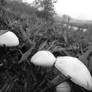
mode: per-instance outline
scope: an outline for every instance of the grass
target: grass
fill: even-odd
[[[0,47],[0,73],[0,92],[55,92],[55,87],[59,84],[58,81],[61,82],[65,80],[69,82],[71,86],[72,90],[72,92],[86,92],[88,91],[80,87],[73,83],[63,75],[56,69],[54,67],[48,68],[41,67],[33,65],[30,61],[30,58],[39,50],[48,50],[52,52],[55,56],[60,56],[68,55],[77,57],[84,61],[82,62],[85,63],[90,63],[89,66],[87,66],[90,71],[91,72],[92,72],[91,63],[91,55],[92,51],[91,44],[92,43],[91,38],[91,29],[85,33],[80,30],[76,31],[72,30],[68,31],[66,26],[65,28],[62,23],[59,24],[54,21],[53,22],[44,20],[42,16],[42,18],[37,15],[35,11],[37,11],[35,9],[27,7],[28,11],[26,9],[23,10],[24,7],[24,3],[22,6],[22,4],[18,5],[17,3],[13,3],[18,7],[12,7],[14,6],[9,7],[11,4],[8,7],[7,5],[8,9],[4,7],[0,7],[0,30],[10,30],[14,32],[19,38],[20,42],[19,46],[15,47],[5,47],[7,46]],[[28,13],[25,13],[26,10]],[[13,12],[13,8],[15,8],[14,10]],[[24,12],[23,12],[21,11],[22,9]]]

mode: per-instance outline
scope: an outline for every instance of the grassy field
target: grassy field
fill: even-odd
[[[59,56],[67,56],[67,55],[76,57],[83,61],[83,62],[87,67],[91,73],[92,75],[92,31],[91,24],[87,26],[86,27],[87,31],[83,32],[84,27],[82,26],[77,26],[78,28],[76,31],[74,28],[76,25],[71,25],[68,23],[64,23],[59,21],[55,21],[54,17],[52,17],[52,19],[48,21],[43,17],[45,16],[38,16],[42,14],[43,13],[36,11],[38,10],[28,5],[26,5],[22,3],[13,2],[9,2],[4,6],[0,6],[0,30],[9,30],[15,33],[19,38],[20,42],[19,46],[15,47],[9,47],[3,46],[5,47],[0,47],[0,66],[0,92],[55,92],[55,86],[59,83],[56,83],[55,79],[58,75],[63,77],[58,80],[62,82],[65,78],[58,70],[53,67],[49,68],[36,66],[31,63],[30,60],[31,58],[37,51],[42,50],[48,50],[52,52],[56,57]],[[73,83],[69,80],[65,80],[70,83],[72,90],[72,92],[89,92]],[[81,25],[78,22],[77,25]]]

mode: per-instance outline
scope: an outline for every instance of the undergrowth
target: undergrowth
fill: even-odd
[[[92,53],[92,43],[91,36],[92,38],[91,28],[86,32],[84,32],[81,30],[76,31],[72,30],[68,30],[67,27],[64,27],[64,24],[60,23],[56,23],[53,18],[53,20],[47,21],[42,17],[42,18],[37,15],[37,10],[35,10],[35,9],[30,13],[28,10],[28,14],[24,12],[21,12],[20,7],[17,11],[16,8],[16,6],[14,11],[8,6],[1,7],[3,6],[0,7],[0,30],[9,30],[15,33],[19,38],[20,42],[19,46],[15,47],[5,47],[7,46],[0,47],[0,92],[55,92],[55,88],[59,83],[55,80],[59,80],[59,82],[61,82],[65,80],[69,82],[71,86],[72,90],[72,92],[86,92],[88,91],[80,87],[73,83],[62,74],[56,69],[53,67],[49,68],[36,66],[31,63],[30,60],[30,59],[37,51],[42,50],[48,50],[52,52],[56,57],[59,56],[68,56],[66,55],[77,57],[81,60],[82,60],[85,65],[87,66],[91,73],[92,73],[92,63],[91,59]],[[33,8],[30,7],[30,10],[32,10]]]

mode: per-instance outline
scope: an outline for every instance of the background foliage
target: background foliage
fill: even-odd
[[[88,31],[84,32],[80,28],[76,31],[73,29],[69,29],[68,26],[70,25],[64,26],[64,23],[56,22],[53,16],[55,13],[53,9],[53,4],[51,0],[44,0],[44,2],[42,2],[38,0],[39,3],[45,7],[45,11],[38,11],[38,9],[32,6],[23,3],[13,2],[7,2],[3,0],[0,0],[0,30],[10,30],[14,32],[19,38],[20,42],[19,46],[15,47],[9,47],[3,46],[5,47],[0,47],[0,92],[55,92],[55,86],[59,83],[57,82],[56,84],[55,78],[61,81],[65,80],[69,82],[71,86],[72,90],[72,92],[86,92],[88,91],[78,86],[67,79],[66,79],[64,75],[63,75],[53,67],[52,68],[48,68],[40,67],[33,65],[30,61],[31,56],[39,50],[48,50],[52,52],[56,57],[59,56],[66,56],[66,55],[78,57],[87,66],[92,74],[92,33],[91,31],[92,27],[88,25]],[[57,78],[61,76],[61,78]]]

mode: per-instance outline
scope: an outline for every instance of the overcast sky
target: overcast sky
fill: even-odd
[[[85,20],[85,19],[88,20],[92,20],[92,0],[57,0],[57,3],[55,5],[55,10],[57,14],[61,16],[61,15],[66,14],[74,18]],[[27,2],[30,3],[35,0],[22,0]]]

